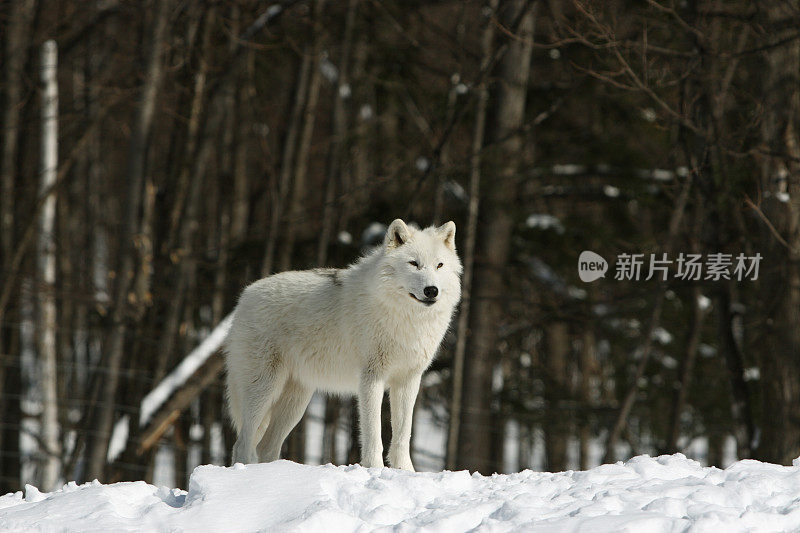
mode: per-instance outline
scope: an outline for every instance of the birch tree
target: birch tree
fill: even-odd
[[[40,375],[42,396],[41,437],[43,455],[40,484],[46,491],[54,488],[60,474],[60,457],[61,453],[58,415],[57,372],[57,342],[56,335],[57,323],[55,294],[56,272],[56,244],[55,239],[56,199],[51,189],[55,186],[58,164],[58,121],[57,46],[55,41],[49,40],[42,45],[40,60],[40,79],[42,86],[41,142],[39,195],[46,198],[39,215],[37,253],[38,308],[37,325],[37,349],[40,366]]]

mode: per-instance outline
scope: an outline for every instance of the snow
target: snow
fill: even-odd
[[[755,381],[760,379],[760,369],[757,367],[750,367],[743,370],[743,377],[745,381]]]
[[[582,174],[586,172],[588,168],[584,165],[574,164],[555,164],[552,170],[555,175],[560,176],[572,176]]]
[[[379,222],[373,222],[363,230],[361,238],[362,238],[362,246],[372,246],[383,240],[387,230],[387,226]]]
[[[662,345],[666,345],[671,343],[673,339],[672,334],[662,327],[658,327],[653,330],[652,334],[652,338]]]
[[[526,220],[526,227],[533,228],[544,230],[553,229],[559,234],[563,234],[565,230],[560,220],[556,217],[548,214],[540,213],[535,213],[528,216]]]
[[[337,238],[339,242],[343,244],[348,245],[352,244],[353,240],[353,238],[352,234],[346,231],[340,231],[338,234]]]
[[[359,112],[359,117],[363,120],[367,120],[371,118],[372,118],[373,114],[372,108],[369,104],[365,104],[360,107]]]
[[[639,456],[623,463],[601,465],[590,470],[544,473],[527,470],[516,474],[483,476],[466,472],[412,473],[385,468],[368,470],[359,466],[305,466],[286,461],[234,467],[199,466],[192,473],[188,492],[150,485],[143,482],[68,484],[53,493],[41,493],[34,487],[0,497],[0,530],[7,531],[366,531],[523,531],[625,531],[648,532],[696,531],[787,531],[800,529],[800,461],[789,467],[748,460],[736,462],[726,469],[704,467],[681,454],[657,457]]]
[[[107,460],[112,463],[125,449],[129,434],[129,427],[130,419],[129,415],[124,415],[119,419],[117,420],[113,428],[107,452]]]
[[[337,81],[339,75],[339,71],[337,67],[331,62],[327,55],[326,51],[319,63],[320,72],[331,84]]]

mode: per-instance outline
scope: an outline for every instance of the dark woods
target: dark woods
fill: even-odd
[[[215,353],[144,420],[141,401],[226,317],[243,285],[272,271],[347,264],[381,233],[374,225],[400,216],[425,224],[455,219],[465,272],[463,304],[419,399],[415,441],[422,468],[471,468],[483,472],[586,467],[643,453],[683,452],[715,466],[747,457],[786,464],[800,454],[800,207],[798,183],[800,160],[800,3],[794,1],[497,1],[406,2],[371,0],[265,2],[177,0],[12,0],[0,4],[2,47],[0,162],[0,468],[3,492],[32,483],[47,491],[63,480],[163,479],[180,487],[196,463],[227,463],[232,441],[223,406],[220,355]],[[353,405],[349,399],[318,400],[287,442],[285,456],[295,460],[353,462]],[[687,254],[730,254],[728,277],[678,275]],[[577,276],[578,255],[592,249],[610,263],[605,277],[587,284]],[[762,257],[757,278],[736,279],[737,255]],[[621,254],[644,254],[639,277],[617,275]],[[669,260],[666,271],[649,277],[652,256]]]

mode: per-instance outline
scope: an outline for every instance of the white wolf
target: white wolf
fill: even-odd
[[[460,276],[462,267],[454,247],[455,223],[420,230],[397,219],[390,224],[384,242],[348,268],[285,272],[264,278],[248,286],[240,297],[226,342],[227,385],[229,408],[238,437],[233,449],[233,461],[249,463],[278,460],[283,441],[301,418],[315,389],[340,394],[358,394],[362,465],[368,467],[384,466],[380,416],[383,393],[388,386],[390,394],[392,437],[388,458],[391,467],[413,470],[410,453],[412,415],[422,372],[429,366],[446,331],[460,296]]]

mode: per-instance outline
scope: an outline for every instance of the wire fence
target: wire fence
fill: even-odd
[[[466,422],[475,430],[490,434],[498,442],[499,470],[514,471],[526,468],[547,470],[547,460],[548,422],[554,415],[566,419],[569,428],[556,437],[564,440],[567,450],[565,469],[596,465],[604,455],[605,426],[600,412],[593,422],[586,420],[587,412],[581,402],[565,401],[542,410],[532,410],[501,413],[500,406],[462,407],[463,412],[490,416],[488,424],[478,424],[473,420]],[[112,466],[132,476],[171,486],[186,487],[185,476],[203,461],[223,465],[229,462],[233,436],[225,413],[223,384],[219,376],[190,406],[175,417],[151,453],[130,461],[131,455],[115,457]],[[9,487],[22,487],[26,484],[36,484],[40,460],[47,453],[39,437],[41,407],[36,386],[35,361],[28,360],[28,369],[22,372],[25,379],[18,392],[4,391],[0,394],[0,404],[7,406],[19,404],[19,420],[0,422],[0,456],[4,462],[15,461],[19,463],[19,476],[3,473],[0,478]],[[304,438],[300,455],[295,449],[293,459],[313,463],[324,461],[344,464],[353,458],[356,415],[351,403],[337,400],[334,416],[326,415],[326,398],[315,394],[301,425]],[[411,452],[419,470],[441,470],[445,464],[447,426],[446,377],[446,369],[439,384],[422,389],[416,413]],[[59,398],[61,416],[62,464],[71,466],[71,471],[63,473],[64,482],[79,474],[85,463],[76,447],[82,440],[102,435],[86,425],[87,408],[93,405],[87,390],[81,391],[63,389]],[[142,403],[118,401],[113,405],[117,420],[124,416],[137,421]],[[618,447],[617,456],[623,458],[634,452],[656,454],[657,446],[644,444],[640,436],[634,449],[626,440]],[[58,375],[67,376],[80,369],[101,375],[110,369],[101,366],[87,367],[71,363],[58,363]],[[709,461],[709,443],[700,446],[693,439],[685,439],[684,452],[703,461]],[[121,371],[124,377],[139,379],[150,388],[157,383],[142,368],[124,367]],[[3,360],[2,367],[23,369],[29,356],[8,355]],[[144,442],[134,428],[122,448],[135,448]],[[729,450],[722,461],[731,462],[731,454]],[[463,457],[467,461],[480,461],[480,457]],[[17,439],[16,445],[9,445],[9,439]],[[587,433],[582,428],[593,428]]]

